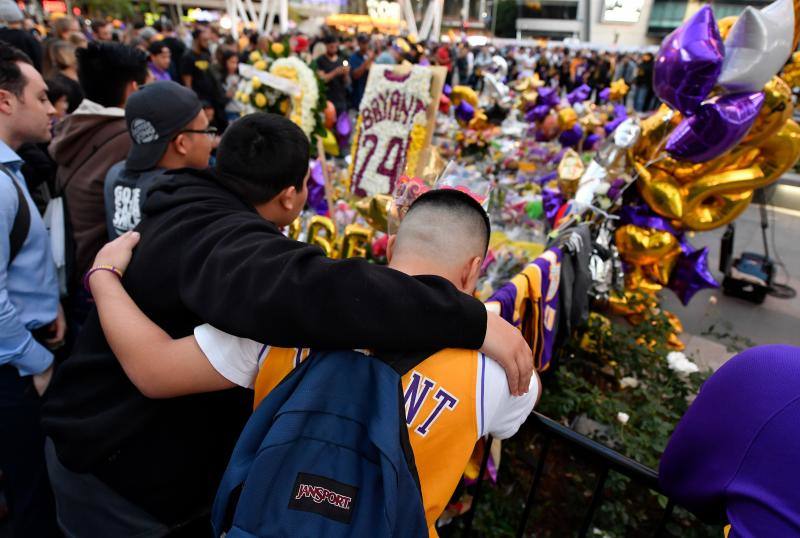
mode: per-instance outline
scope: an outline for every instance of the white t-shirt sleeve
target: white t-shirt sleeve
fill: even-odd
[[[213,368],[221,375],[236,385],[247,388],[252,388],[258,372],[260,355],[264,352],[266,346],[252,340],[234,336],[219,330],[208,324],[204,324],[194,329],[194,336],[199,346],[208,359]]]
[[[522,396],[512,396],[508,387],[507,378],[504,370],[498,363],[480,353],[478,364],[478,378],[477,389],[479,436],[489,434],[498,439],[505,439],[513,436],[531,413],[541,390],[539,379],[537,375],[532,376],[528,393]]]

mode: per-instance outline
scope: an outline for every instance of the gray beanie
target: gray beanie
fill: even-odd
[[[12,0],[0,0],[0,21],[10,23],[20,22],[24,20],[24,16],[17,3]]]

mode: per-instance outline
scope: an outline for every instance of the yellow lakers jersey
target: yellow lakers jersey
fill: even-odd
[[[406,418],[410,441],[416,462],[430,536],[436,536],[435,523],[450,499],[468,463],[476,441],[484,434],[485,422],[482,388],[487,358],[475,350],[448,349],[439,352],[424,360],[402,378]],[[265,346],[259,358],[259,369],[254,386],[255,392],[255,407],[295,367],[309,356],[308,350],[280,348]]]

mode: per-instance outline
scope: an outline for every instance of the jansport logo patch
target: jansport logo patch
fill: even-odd
[[[315,513],[327,518],[344,523],[350,523],[358,489],[353,486],[339,482],[323,476],[305,473],[298,473],[292,492],[288,507],[291,509]]]

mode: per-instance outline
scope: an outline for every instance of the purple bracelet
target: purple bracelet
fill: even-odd
[[[92,274],[98,271],[106,271],[116,274],[121,280],[122,276],[122,271],[114,266],[110,265],[100,265],[94,267],[88,271],[85,275],[83,279],[83,287],[91,296],[92,294],[89,284],[89,279]]]

